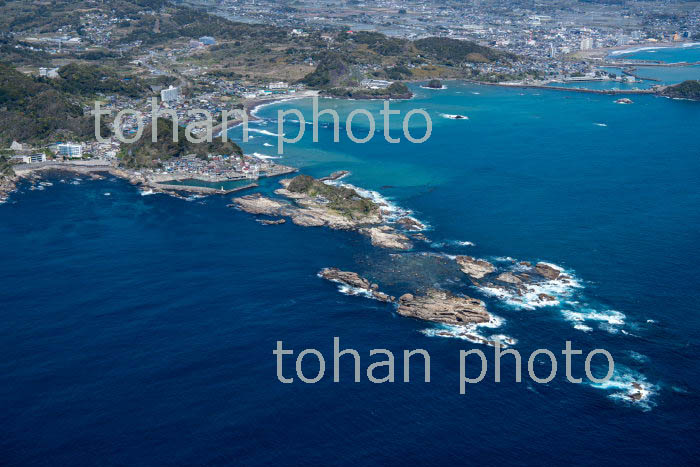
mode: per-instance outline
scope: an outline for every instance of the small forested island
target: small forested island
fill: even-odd
[[[442,89],[443,87],[442,83],[440,80],[436,79],[432,79],[427,83],[425,87],[433,89]]]
[[[356,99],[409,99],[414,95],[406,85],[400,82],[395,82],[385,88],[374,89],[360,88],[334,88],[326,90],[323,94],[332,97]]]
[[[700,100],[700,81],[696,80],[688,80],[676,85],[666,87],[661,93],[661,95],[672,98],[695,100]]]

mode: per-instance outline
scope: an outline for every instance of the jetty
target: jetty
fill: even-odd
[[[187,192],[208,195],[214,194],[225,195],[249,189],[258,187],[258,183],[253,183],[229,189],[224,189],[223,186],[219,188],[189,185],[174,185],[155,183],[147,185],[156,190]]]

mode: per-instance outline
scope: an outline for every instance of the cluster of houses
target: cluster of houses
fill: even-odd
[[[47,162],[47,152],[52,153],[59,157],[66,159],[78,159],[83,157],[83,145],[78,143],[57,143],[48,147],[48,151],[39,151],[14,141],[10,147],[11,150],[20,153],[11,157],[12,161],[19,164],[30,164]]]
[[[260,167],[252,158],[244,156],[228,155],[218,155],[210,156],[206,159],[201,159],[194,155],[188,155],[182,157],[170,159],[162,162],[162,169],[156,169],[155,173],[172,173],[196,175],[204,175],[210,177],[221,177],[229,179],[241,179],[246,178],[257,179]]]

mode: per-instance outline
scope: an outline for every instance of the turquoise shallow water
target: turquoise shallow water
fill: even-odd
[[[684,62],[696,62],[700,61],[700,44],[696,43],[690,43],[676,47],[652,47],[654,46],[634,48],[625,53],[613,55],[616,57],[627,59],[647,60],[660,61],[669,63]]]
[[[430,243],[417,243],[415,251],[398,255],[378,250],[354,233],[291,225],[262,226],[251,215],[227,208],[229,198],[213,197],[190,202],[160,195],[144,196],[121,180],[87,181],[63,174],[50,177],[55,185],[34,191],[25,183],[0,210],[0,242],[4,247],[0,295],[0,397],[6,404],[0,419],[4,429],[0,447],[4,465],[205,464],[373,464],[475,462],[599,465],[693,464],[697,444],[700,371],[696,356],[700,334],[698,268],[700,261],[700,160],[696,138],[700,106],[692,102],[637,95],[633,105],[616,105],[612,96],[480,86],[448,82],[446,91],[417,89],[414,100],[390,103],[396,110],[425,109],[433,120],[432,136],[425,144],[411,145],[401,136],[400,119],[392,119],[391,134],[405,140],[397,145],[383,141],[379,102],[321,100],[321,108],[335,108],[343,117],[361,104],[377,117],[376,137],[364,145],[351,144],[345,134],[334,144],[328,119],[321,126],[318,144],[311,141],[311,125],[300,142],[288,145],[281,160],[317,177],[343,168],[353,173],[343,181],[373,191],[428,224]],[[491,367],[484,381],[459,394],[459,349],[482,348],[492,364],[492,349],[463,340],[433,336],[436,326],[399,317],[390,305],[342,293],[315,274],[328,265],[359,271],[393,294],[435,285],[482,299],[503,324],[477,332],[511,336],[525,359],[537,348],[550,348],[559,357],[560,371],[552,383],[515,382],[513,361],[504,362],[502,383],[495,383]],[[278,383],[272,351],[278,339],[297,352],[310,346],[323,352],[330,366],[333,335],[360,352],[365,369],[372,348],[429,350],[433,380],[416,380],[379,385],[352,382],[352,365],[342,366],[339,384],[331,381],[332,367],[317,385]],[[469,254],[508,268],[510,260],[547,261],[564,267],[582,287],[557,291],[558,306],[523,306],[473,287],[448,261],[431,255]],[[604,387],[566,382],[561,352],[567,339],[585,352],[597,347],[609,350],[616,362],[612,383]],[[295,107],[310,117],[310,100],[299,100],[262,108],[244,150],[275,157],[276,111]],[[642,382],[650,395],[639,405],[623,396],[633,381]],[[261,182],[260,191],[270,194],[278,185],[274,179]],[[418,117],[409,126],[419,137],[426,127]],[[368,128],[359,115],[353,128],[363,136]],[[293,137],[300,124],[288,121],[283,130]],[[583,376],[582,357],[575,358],[574,376]],[[294,376],[293,361],[285,360],[285,375]],[[548,371],[544,359],[535,365],[538,374]],[[312,375],[316,364],[305,360],[305,370]],[[467,115],[469,120],[450,120],[449,114]]]

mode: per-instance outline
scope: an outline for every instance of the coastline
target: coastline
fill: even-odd
[[[257,112],[262,108],[276,103],[312,97],[319,95],[319,91],[313,90],[307,90],[305,91],[301,91],[292,96],[291,95],[279,96],[275,96],[267,98],[258,98],[244,102],[244,108],[249,122],[253,122],[261,119],[257,116]],[[213,129],[213,134],[219,137],[224,130],[227,131],[243,123],[242,119],[237,119],[227,123],[225,130],[222,123],[216,125]]]
[[[611,47],[592,49],[585,51],[578,51],[571,54],[571,57],[582,59],[604,59],[608,57],[614,57],[639,51],[650,50],[665,48],[682,48],[700,45],[700,42],[694,41],[685,41],[683,42],[660,42],[644,44],[637,44]]]
[[[17,182],[23,179],[40,178],[43,172],[59,171],[88,176],[94,179],[101,179],[105,173],[124,180],[133,185],[145,188],[154,193],[163,193],[180,198],[179,192],[183,192],[208,195],[224,195],[259,186],[255,180],[245,186],[226,189],[204,186],[167,184],[168,181],[179,181],[191,179],[209,183],[222,183],[246,180],[246,179],[199,178],[190,174],[165,174],[148,177],[139,171],[124,169],[105,161],[85,161],[81,163],[75,162],[48,162],[37,164],[22,164],[15,167],[15,178],[0,189],[0,197],[8,195],[16,189]],[[274,177],[297,172],[297,168],[289,166],[275,165],[274,172],[266,174],[260,178]]]

